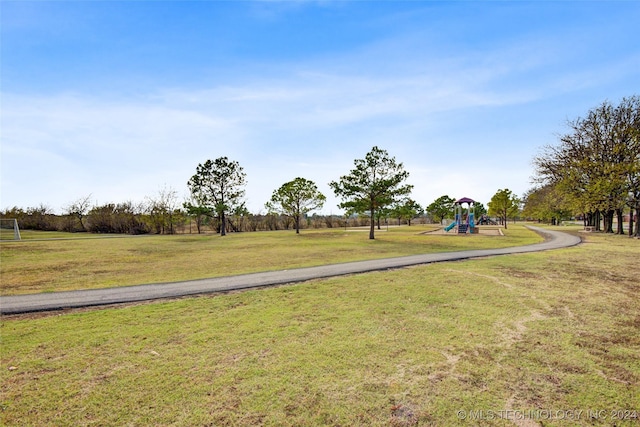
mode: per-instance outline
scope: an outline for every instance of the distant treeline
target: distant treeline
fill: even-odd
[[[164,210],[151,208],[127,202],[94,206],[85,212],[73,211],[61,215],[54,213],[52,209],[44,205],[24,209],[15,207],[0,212],[0,217],[4,218],[17,219],[21,230],[31,230],[77,232],[126,234],[178,234],[220,232],[220,222],[218,218],[204,215],[198,217],[190,216],[182,209]],[[245,211],[238,214],[232,215],[227,219],[227,232],[234,232],[282,230],[294,229],[294,218],[274,213],[254,214]],[[335,215],[313,215],[304,217],[300,223],[301,228],[333,228],[367,226],[371,223],[368,216],[347,217]],[[432,221],[424,217],[412,221],[412,223],[427,223]],[[390,218],[389,222],[395,224],[408,222]]]

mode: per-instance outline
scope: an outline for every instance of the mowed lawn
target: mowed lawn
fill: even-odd
[[[471,236],[435,235],[423,234],[434,227],[407,226],[379,230],[374,241],[368,239],[367,229],[303,230],[299,236],[292,231],[233,233],[223,237],[216,235],[132,236],[97,238],[93,234],[81,239],[82,234],[62,234],[67,239],[41,240],[27,240],[40,234],[23,232],[25,240],[17,242],[4,242],[0,243],[1,289],[3,295],[99,288],[197,279],[263,271],[313,266],[334,263],[434,252],[512,246],[539,242],[543,240],[537,234],[520,226],[511,226],[504,236],[475,235]],[[47,238],[56,235],[46,232]]]
[[[322,280],[274,288],[99,309],[76,310],[29,316],[4,316],[1,321],[2,350],[0,424],[10,426],[259,426],[375,426],[454,425],[637,426],[640,407],[640,297],[640,240],[586,233],[584,243],[574,248],[429,265]]]

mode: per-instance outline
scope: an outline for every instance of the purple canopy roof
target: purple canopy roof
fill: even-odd
[[[465,197],[464,197],[454,202],[458,204],[467,203],[475,203],[475,201],[469,198]]]

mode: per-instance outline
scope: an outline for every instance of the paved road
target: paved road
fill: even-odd
[[[546,237],[544,243],[515,247],[427,254],[329,265],[315,267],[276,271],[180,282],[142,285],[101,289],[9,296],[0,296],[0,314],[13,314],[74,308],[133,302],[244,289],[299,282],[314,279],[380,270],[392,269],[416,265],[481,257],[531,252],[562,248],[577,245],[581,241],[579,237],[560,232],[541,229],[536,227],[528,227]]]

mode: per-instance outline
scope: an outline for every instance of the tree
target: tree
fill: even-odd
[[[87,215],[88,221],[88,231],[96,233],[115,233],[144,234],[150,231],[148,222],[153,222],[144,219],[143,212],[148,211],[148,206],[141,205],[136,205],[132,202],[128,201],[123,203],[115,204],[111,203],[99,206],[94,206]]]
[[[212,216],[212,213],[211,209],[205,206],[193,204],[191,201],[186,201],[183,203],[183,207],[186,211],[187,215],[195,220],[197,232],[199,235],[202,231],[202,226],[205,222],[206,218]]]
[[[398,219],[399,226],[402,220],[406,220],[409,226],[411,225],[411,220],[416,217],[422,215],[424,211],[421,205],[414,200],[410,198],[402,199],[398,204],[394,205],[391,211],[391,215]]]
[[[242,199],[245,193],[244,188],[246,184],[246,174],[237,161],[231,161],[226,157],[220,157],[213,161],[208,160],[203,164],[198,164],[195,174],[187,182],[193,199],[202,207],[207,208],[216,213],[220,222],[220,236],[226,235],[226,213],[235,211],[238,206],[242,204]]]
[[[369,239],[375,239],[374,232],[374,219],[376,215],[376,211],[390,205],[411,192],[413,186],[404,183],[409,175],[402,163],[397,163],[394,157],[390,157],[387,151],[374,146],[364,159],[354,159],[355,168],[351,170],[350,174],[341,177],[339,181],[333,181],[329,183],[335,194],[345,200],[338,206],[351,212],[363,213],[368,210],[371,219]]]
[[[86,227],[83,220],[86,217],[91,205],[91,194],[78,199],[67,206],[65,210],[67,215],[78,220],[82,231],[86,231]],[[74,227],[70,224],[68,231],[73,231]]]
[[[115,233],[126,233],[135,235],[148,233],[150,230],[143,219],[142,215],[146,208],[143,203],[134,203],[130,200],[125,202],[116,204],[113,208],[111,224]]]
[[[588,112],[586,116],[568,122],[570,132],[560,137],[560,143],[555,146],[546,146],[542,154],[533,160],[536,167],[537,182],[543,185],[551,185],[562,194],[569,205],[587,217],[586,225],[593,226],[600,231],[600,218],[604,217],[604,230],[613,233],[613,219],[616,214],[618,218],[618,233],[622,233],[622,214],[630,194],[640,194],[640,144],[638,135],[640,131],[640,96],[625,97],[617,107],[606,101]]]
[[[629,236],[634,236],[633,226],[634,208],[635,214],[640,216],[640,96],[633,96],[628,98],[624,98],[618,108],[619,114],[620,131],[621,139],[624,143],[626,162],[625,172],[627,188],[627,203],[630,208],[629,217]],[[635,236],[640,238],[640,223],[636,223]]]
[[[270,212],[277,212],[294,218],[296,234],[299,234],[301,216],[305,215],[309,212],[321,208],[326,200],[325,196],[319,192],[315,183],[304,178],[298,177],[284,184],[278,189],[274,191],[270,200],[265,205]]]
[[[496,193],[488,204],[489,209],[488,211],[490,216],[496,216],[500,218],[504,224],[504,227],[507,228],[507,219],[510,217],[515,217],[519,210],[520,200],[508,189],[501,189]]]
[[[243,230],[243,226],[245,221],[250,214],[244,202],[236,205],[233,210],[229,212],[230,214],[230,219],[228,216],[227,221],[234,232],[239,232]]]
[[[159,190],[157,197],[147,197],[148,203],[147,210],[157,234],[174,234],[175,216],[179,211],[178,210],[177,191],[170,187],[166,186]]]
[[[211,208],[206,206],[205,200],[198,199],[198,194],[194,194],[192,193],[190,197],[183,202],[183,207],[189,217],[195,219],[197,231],[199,235],[202,231],[202,227],[206,222],[208,218],[212,218],[214,216],[214,212]]]
[[[25,218],[20,226],[25,229],[49,231],[57,231],[56,218],[51,207],[42,203],[37,207],[28,207],[25,212]]]
[[[530,190],[523,196],[524,204],[523,216],[556,225],[564,218],[571,216],[571,211],[567,208],[569,207],[562,193],[558,191],[555,186],[550,184]]]
[[[381,230],[381,226],[382,220],[383,218],[385,220],[384,224],[388,224],[388,219],[392,214],[393,216],[393,207],[391,206],[386,206],[386,205],[381,207],[376,211],[375,216],[375,223],[377,227],[378,230]]]
[[[482,216],[487,214],[487,210],[483,204],[478,202],[474,203],[473,208],[476,220]]]
[[[441,225],[444,219],[453,216],[454,205],[455,201],[454,199],[447,195],[443,195],[430,204],[426,209],[429,214],[438,219],[438,221]]]

